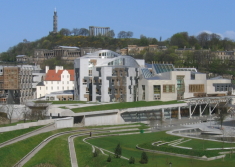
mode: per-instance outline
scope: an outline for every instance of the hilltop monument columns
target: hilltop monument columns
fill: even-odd
[[[100,36],[98,35],[106,36],[110,30],[110,27],[101,27],[89,26],[89,35],[92,36]]]

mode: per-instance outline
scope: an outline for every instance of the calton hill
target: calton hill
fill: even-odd
[[[57,46],[65,46],[88,47],[108,49],[119,53],[121,49],[126,48],[130,45],[145,46],[154,45],[158,45],[158,50],[151,50],[146,47],[140,51],[136,52],[130,52],[127,54],[139,59],[145,59],[146,63],[171,63],[175,65],[175,67],[194,67],[198,69],[198,71],[209,74],[210,73],[214,75],[222,75],[232,79],[235,74],[235,59],[235,42],[232,40],[227,38],[223,38],[219,35],[214,33],[210,34],[206,32],[203,32],[196,36],[189,36],[187,32],[180,32],[173,35],[169,38],[165,40],[161,40],[160,33],[158,39],[141,35],[140,38],[133,38],[133,32],[129,31],[120,31],[116,36],[113,30],[109,31],[107,35],[103,36],[89,36],[88,30],[84,28],[75,28],[71,30],[63,28],[57,33],[53,33],[34,41],[28,41],[25,39],[15,46],[10,47],[7,52],[2,52],[0,57],[1,59],[1,64],[17,64],[16,59],[16,55],[25,55],[31,58],[34,56],[34,49],[46,49],[51,50]],[[57,57],[43,61],[40,65],[43,69],[47,64],[52,70],[55,66],[62,65],[68,69],[72,69],[74,64],[67,64],[58,57]],[[33,61],[29,63],[33,63]]]

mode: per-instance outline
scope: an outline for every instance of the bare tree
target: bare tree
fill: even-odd
[[[78,36],[79,34],[80,29],[76,28],[72,28],[74,29],[70,32],[75,36]]]
[[[19,119],[21,116],[21,108],[15,105],[11,104],[2,104],[2,106],[0,108],[1,111],[7,114],[7,118],[9,119],[9,123],[13,122],[12,121],[13,116],[14,114],[14,117]]]
[[[216,108],[218,109],[217,119],[215,120],[219,123],[217,124],[220,124],[222,130],[222,126],[224,121],[228,115],[227,111],[227,107],[220,105]]]
[[[27,113],[29,115],[27,116],[31,121],[34,120],[38,120],[42,119],[42,120],[46,118],[48,110],[49,109],[50,103],[32,103],[34,104],[29,104],[28,106],[30,110],[31,108],[31,111]]]

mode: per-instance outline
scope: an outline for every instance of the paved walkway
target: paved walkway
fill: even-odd
[[[41,128],[40,130],[36,130],[22,135],[7,141],[2,143],[0,143],[0,148],[5,147],[7,145],[9,145],[17,142],[28,138],[39,134],[42,133],[52,131],[57,129],[55,128],[54,124],[51,125],[46,127]]]

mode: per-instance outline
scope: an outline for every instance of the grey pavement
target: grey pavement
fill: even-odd
[[[56,130],[55,126],[54,125],[54,124],[51,125],[44,128],[39,129],[41,130],[36,130],[22,135],[18,137],[12,139],[8,141],[1,143],[0,144],[0,148],[5,147],[7,145],[9,145],[17,142],[28,138],[39,134],[42,133],[48,132],[51,131]]]

